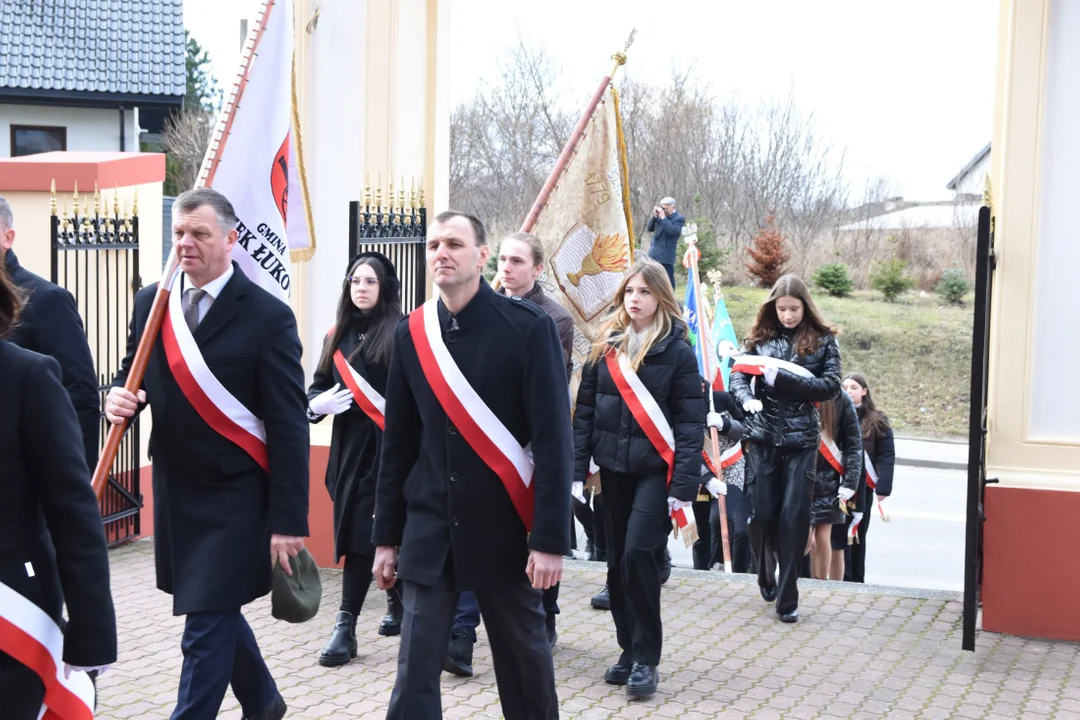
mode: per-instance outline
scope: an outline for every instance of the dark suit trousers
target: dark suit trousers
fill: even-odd
[[[211,720],[217,716],[227,688],[231,684],[235,696],[240,703],[245,716],[255,716],[267,710],[277,697],[277,687],[262,658],[253,633],[238,608],[230,611],[192,613],[187,615],[182,642],[184,660],[181,673],[177,705],[171,720]]]
[[[857,531],[858,542],[854,542],[845,548],[845,581],[865,583],[866,538],[869,524],[876,509],[876,499],[873,491],[865,487],[866,498],[863,504],[864,514]],[[850,524],[850,515],[845,526],[845,532]]]
[[[777,613],[784,614],[795,611],[798,606],[797,580],[801,570],[809,531],[810,509],[814,486],[817,449],[787,451],[757,443],[750,443],[746,469],[746,488],[751,504],[751,518],[749,522],[749,535],[757,567],[758,582],[761,587],[771,587],[775,584],[776,568],[779,561],[779,585],[776,608]]]
[[[523,572],[519,580],[498,588],[474,591],[489,639],[503,715],[508,720],[548,720],[558,717],[558,702],[555,690],[553,662],[545,628],[545,613],[541,603],[541,592],[532,588]],[[448,639],[457,601],[449,557],[434,585],[429,586],[403,581],[403,616],[397,675],[387,714],[388,720],[428,720],[442,717],[440,680]]]
[[[662,630],[660,611],[660,569],[671,525],[667,510],[667,491],[665,477],[661,475],[634,475],[617,473],[601,468],[601,479],[606,507],[606,527],[608,547],[608,587],[612,614],[623,659],[657,667],[661,656]]]
[[[727,484],[726,509],[729,527],[729,536],[733,573],[747,573],[750,567],[750,547],[748,531],[748,520],[751,508],[745,491],[734,485]],[[713,534],[713,556],[718,562],[723,562],[722,538],[716,530]],[[713,502],[710,509],[713,529],[719,528],[719,503]]]

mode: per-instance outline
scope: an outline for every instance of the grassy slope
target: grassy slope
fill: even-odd
[[[967,437],[972,317],[971,302],[964,307],[944,307],[936,297],[922,298],[910,294],[896,304],[885,303],[877,293],[859,292],[850,298],[815,297],[825,318],[841,329],[840,340],[844,372],[861,371],[869,378],[877,405],[891,418],[894,429],[903,434],[933,437]],[[760,288],[732,287],[724,290],[730,316],[740,338],[747,332],[768,292]],[[677,298],[683,298],[681,287]]]

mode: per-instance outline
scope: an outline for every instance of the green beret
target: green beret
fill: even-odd
[[[317,565],[306,547],[296,557],[289,559],[293,575],[288,576],[277,562],[274,566],[271,600],[272,606],[272,617],[292,623],[306,622],[317,614],[320,604],[322,587]]]

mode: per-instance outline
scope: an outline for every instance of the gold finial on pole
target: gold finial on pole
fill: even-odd
[[[370,172],[365,170],[365,183],[363,199],[364,204],[365,208],[370,207],[371,201]]]
[[[51,182],[50,197],[50,211],[52,216],[57,216],[56,185],[54,177]]]
[[[633,28],[626,42],[622,51],[618,51],[611,56],[611,59],[615,61],[615,64],[609,77],[613,77],[620,66],[624,65],[627,61],[627,52],[632,45],[636,36],[636,28]]]
[[[100,216],[100,194],[97,181],[94,181],[94,212],[95,216]]]

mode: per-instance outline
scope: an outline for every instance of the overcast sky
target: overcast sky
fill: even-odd
[[[535,2],[499,0],[453,0],[451,38],[451,97],[455,103],[468,98],[485,79],[494,80],[500,51],[522,33],[533,46],[544,46],[565,72],[571,104],[583,106],[611,64],[609,56],[623,45],[632,28],[638,31],[625,71],[661,83],[675,70],[692,69],[720,97],[735,97],[749,104],[793,93],[800,108],[813,113],[816,130],[846,152],[846,167],[853,182],[878,175],[890,178],[899,194],[919,200],[949,197],[944,185],[991,139],[998,4],[987,0],[692,0],[547,0]],[[260,0],[185,0],[185,25],[210,52],[222,86],[234,76],[239,54],[239,18],[255,16]]]

